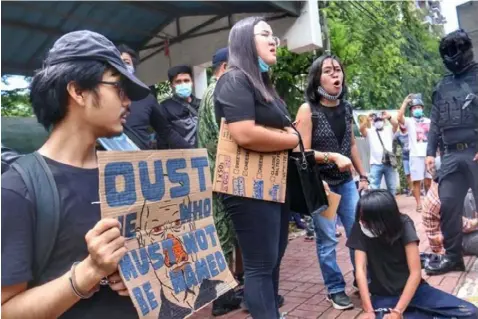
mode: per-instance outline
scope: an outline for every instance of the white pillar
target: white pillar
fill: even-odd
[[[194,94],[197,98],[201,99],[208,85],[207,72],[206,67],[202,65],[198,66],[194,66],[193,68],[194,84]]]
[[[297,53],[309,52],[321,48],[323,44],[322,39],[318,5],[318,1],[314,0],[307,0],[303,7],[300,15],[286,33],[284,37],[287,43],[287,46],[290,51]]]

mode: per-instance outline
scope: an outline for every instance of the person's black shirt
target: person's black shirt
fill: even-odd
[[[61,212],[59,229],[53,251],[45,270],[45,277],[50,281],[60,277],[69,271],[73,263],[84,260],[88,255],[85,235],[101,219],[99,200],[99,169],[83,169],[67,165],[45,158],[52,172],[59,191]],[[2,287],[30,282],[32,278],[32,267],[34,252],[34,220],[35,208],[30,195],[20,175],[15,170],[11,169],[2,174],[1,188],[1,247]],[[66,312],[60,318],[90,318],[94,319],[113,318],[126,319],[138,317],[130,297],[121,297],[107,286],[103,286],[91,299],[81,300]]]
[[[197,146],[197,134],[198,112],[201,100],[196,98],[195,96],[191,96],[191,101],[189,104],[186,100],[180,99],[176,95],[161,102],[159,109],[161,116],[167,121],[170,126],[170,129],[174,130],[183,140],[188,147],[186,148],[193,148]],[[159,139],[157,143],[162,143]]]
[[[281,129],[290,126],[290,122],[286,117],[290,117],[285,104],[280,99],[276,99],[270,103],[264,102],[259,93],[252,85],[245,75],[239,70],[230,70],[218,79],[214,93],[214,97],[216,120],[219,126],[222,118],[225,118],[227,123],[232,123],[247,120],[255,120],[255,124],[263,125],[268,127]]]
[[[392,244],[386,243],[383,239],[377,238],[370,238],[363,234],[359,224],[355,222],[350,236],[347,241],[347,247],[358,250],[363,251],[367,254],[367,262],[371,281],[369,285],[369,290],[372,295],[385,296],[400,296],[405,286],[410,274],[407,262],[405,247],[408,243],[415,242],[419,243],[419,241],[413,221],[407,214],[401,216],[403,226],[402,235]]]
[[[191,148],[191,145],[175,130],[173,128],[171,124],[160,112],[160,106],[155,97],[150,94],[145,99],[138,101],[132,101],[130,107],[130,113],[127,118],[127,121],[125,125],[125,133],[140,149],[151,149],[150,134],[149,130],[151,126],[156,133],[157,143],[159,149],[184,149]]]

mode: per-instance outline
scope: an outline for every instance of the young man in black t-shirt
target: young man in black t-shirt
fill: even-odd
[[[52,129],[49,138],[38,152],[44,159],[55,180],[60,200],[60,222],[53,249],[45,269],[41,276],[33,276],[33,266],[36,247],[35,238],[35,217],[38,213],[34,194],[30,194],[22,178],[15,169],[11,169],[2,175],[2,234],[2,315],[6,318],[125,318],[136,318],[137,314],[128,293],[117,272],[119,261],[126,252],[124,245],[125,240],[120,234],[120,223],[114,219],[101,219],[99,200],[99,174],[95,148],[96,140],[101,137],[111,137],[121,134],[130,102],[145,98],[149,93],[149,89],[128,71],[121,59],[119,52],[110,41],[98,33],[87,31],[75,31],[65,35],[55,42],[42,67],[33,78],[30,95],[33,108],[39,122],[47,129]],[[100,285],[100,281],[107,276],[108,284]]]

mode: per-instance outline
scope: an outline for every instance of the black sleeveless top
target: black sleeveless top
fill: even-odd
[[[309,104],[311,108],[313,128],[312,129],[312,148],[316,151],[322,152],[339,153],[351,159],[352,131],[353,115],[351,103],[341,100],[339,105],[333,108]],[[352,176],[350,171],[344,172],[340,172],[337,166],[333,163],[327,164],[318,164],[319,166],[322,179],[330,185],[334,186],[339,185],[352,180]]]

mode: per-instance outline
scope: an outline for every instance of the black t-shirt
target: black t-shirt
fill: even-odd
[[[67,165],[45,158],[53,174],[59,191],[61,210],[60,225],[53,251],[45,271],[45,276],[50,281],[59,277],[68,272],[74,262],[83,260],[88,254],[85,238],[86,233],[100,220],[99,189],[99,169],[83,169]],[[32,281],[32,266],[34,251],[34,229],[33,218],[35,210],[22,178],[15,170],[11,169],[2,175],[1,212],[1,248],[2,286],[8,286]],[[137,313],[130,298],[120,296],[106,285],[91,298],[86,300],[80,300],[60,318],[137,318]]]
[[[350,236],[347,241],[347,247],[366,252],[369,272],[371,281],[369,285],[369,290],[372,295],[385,296],[400,296],[410,275],[405,252],[405,246],[410,243],[419,241],[413,221],[408,215],[401,215],[403,226],[402,235],[391,245],[379,238],[370,238],[363,234],[359,224],[355,222]]]
[[[339,145],[341,145],[345,134],[346,128],[346,115],[345,104],[341,101],[338,106],[334,107],[328,107],[320,105],[318,107],[325,115],[330,125],[332,130],[338,141]]]
[[[137,144],[142,149],[151,149],[150,136],[150,128],[152,127],[156,133],[156,137],[159,149],[178,149],[191,148],[191,146],[171,125],[161,112],[159,104],[154,96],[150,94],[145,99],[138,101],[132,101],[129,108],[130,112],[127,119],[125,132],[131,140]]]
[[[214,93],[215,112],[217,122],[220,126],[221,118],[224,117],[228,123],[232,123],[247,120],[255,120],[256,124],[281,129],[290,126],[290,121],[286,117],[290,117],[285,104],[280,99],[276,99],[272,102],[268,103],[262,99],[259,93],[252,85],[245,75],[239,70],[230,70],[218,79]]]

